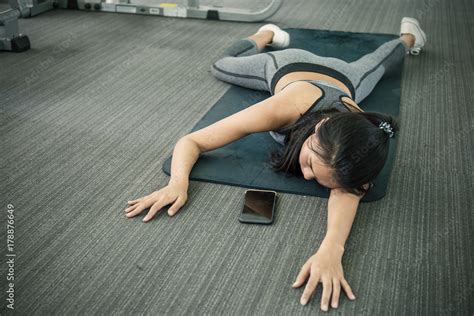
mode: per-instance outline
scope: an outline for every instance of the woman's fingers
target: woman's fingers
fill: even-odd
[[[173,204],[168,211],[168,214],[171,216],[175,214],[186,202],[186,196],[180,195],[178,197],[174,197],[169,195],[165,196],[160,194],[155,194],[141,199],[132,201],[128,201],[129,203],[139,201],[141,202],[130,206],[125,211],[127,217],[133,217],[141,213],[145,209],[151,206],[151,208],[143,219],[144,222],[146,222],[153,218],[155,214],[168,204]]]
[[[292,286],[292,287],[297,288],[301,286],[305,281],[309,275],[310,273],[310,265],[307,261],[302,267],[296,279],[296,280]]]
[[[127,217],[133,217],[139,214],[145,209],[149,207],[144,204],[139,204],[136,208],[132,210],[127,213],[126,214]]]
[[[338,279],[334,278],[333,277],[332,283],[333,281],[333,285],[332,300],[331,305],[333,308],[337,308],[338,306],[339,299],[340,293],[340,283]]]
[[[356,299],[355,298],[355,296],[352,291],[352,290],[349,285],[347,281],[343,278],[342,280],[341,278],[341,284],[343,288],[346,293],[347,296],[352,300]]]
[[[126,202],[129,204],[134,204],[141,200],[142,199],[135,199],[137,200],[133,200]]]
[[[167,186],[157,191],[155,191],[141,198],[128,201],[128,206],[125,211],[127,217],[133,217],[139,214],[145,209],[150,208],[144,217],[142,222],[147,222],[153,218],[157,212],[167,205],[172,204],[168,212],[170,216],[174,215],[185,203],[187,199],[187,187],[180,185],[172,185],[168,184]]]
[[[179,196],[174,203],[168,210],[168,214],[171,216],[172,216],[185,204],[186,200],[184,197],[180,196]]]
[[[125,213],[127,213],[131,211],[137,207],[138,206],[140,205],[138,204],[134,204],[136,205],[131,206],[126,209],[125,208]]]
[[[168,202],[162,198],[160,199],[154,203],[150,209],[147,214],[143,219],[144,222],[146,222],[153,218],[158,211],[162,209],[165,205],[169,204],[169,202]]]
[[[331,297],[332,287],[332,283],[331,279],[325,278],[322,283],[323,283],[323,289],[321,301],[321,308],[323,311],[327,311],[328,310],[330,295]]]
[[[307,283],[304,291],[300,301],[302,305],[306,305],[313,293],[316,289],[320,276],[321,275],[316,274],[312,274],[314,275],[311,275]]]

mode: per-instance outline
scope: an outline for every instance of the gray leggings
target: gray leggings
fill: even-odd
[[[353,62],[349,63],[336,58],[319,56],[301,49],[291,48],[276,51],[259,53],[255,42],[248,38],[237,41],[224,51],[224,56],[212,64],[211,71],[215,77],[223,81],[248,88],[258,90],[268,91],[273,94],[276,83],[285,74],[296,71],[308,71],[322,73],[333,77],[341,81],[349,88],[355,102],[359,102],[369,95],[379,80],[404,58],[408,50],[406,44],[399,39],[394,39],[383,44],[374,51]]]

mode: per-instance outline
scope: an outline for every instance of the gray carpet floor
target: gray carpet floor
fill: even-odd
[[[229,88],[210,74],[210,65],[232,41],[249,35],[264,23],[240,23],[56,10],[20,22],[21,30],[31,38],[32,50],[20,54],[0,53],[1,215],[2,262],[0,266],[1,292],[1,314],[6,313],[7,269],[6,228],[8,204],[14,208],[15,310],[19,315],[153,314],[166,315],[208,314],[213,315],[306,315],[323,313],[320,309],[321,288],[306,307],[298,304],[303,290],[290,288],[303,264],[318,248],[324,236],[327,222],[327,199],[279,193],[275,223],[271,226],[243,225],[238,220],[245,188],[198,182],[190,183],[188,202],[174,218],[163,212],[147,224],[141,223],[142,215],[129,220],[123,215],[128,201],[148,194],[166,185],[169,178],[161,170],[162,163],[172,152],[174,146]],[[347,315],[472,315],[474,311],[473,199],[473,54],[474,4],[471,0],[378,0],[303,0],[286,2],[270,22],[287,27],[398,34],[401,16],[418,16],[430,40],[420,57],[407,56],[403,72],[399,139],[396,160],[385,199],[360,205],[343,258],[344,272],[358,299],[350,301],[343,295],[338,309],[329,312]],[[244,7],[257,4],[249,0],[234,6]]]

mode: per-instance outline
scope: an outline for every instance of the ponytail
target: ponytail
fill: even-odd
[[[382,131],[390,138],[395,136],[399,129],[398,123],[396,119],[389,115],[383,113],[377,112],[361,112],[362,115],[374,125],[378,127]]]

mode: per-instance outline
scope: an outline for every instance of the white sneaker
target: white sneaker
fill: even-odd
[[[427,40],[426,34],[424,32],[421,28],[418,21],[414,18],[404,17],[401,22],[400,35],[408,33],[414,36],[415,40],[414,46],[410,48],[409,52],[413,55],[417,55],[420,53],[421,49],[425,44]]]
[[[282,30],[277,26],[273,24],[267,24],[263,26],[257,31],[270,30],[268,31],[273,31],[274,34],[272,42],[268,45],[273,47],[276,48],[280,49],[288,47],[290,43],[290,36],[287,32]]]

